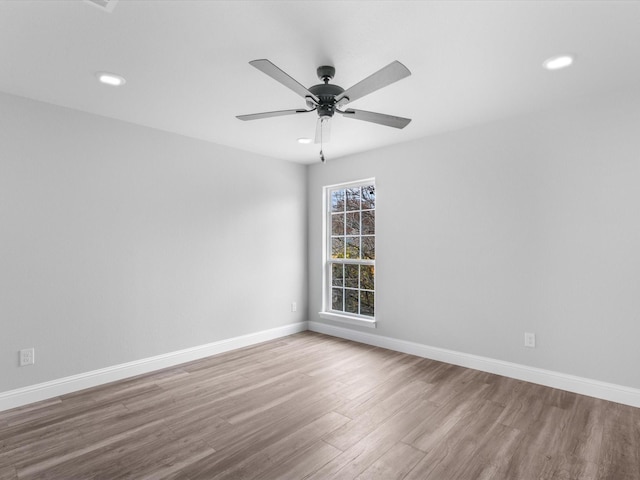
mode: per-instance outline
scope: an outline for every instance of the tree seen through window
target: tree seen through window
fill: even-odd
[[[328,246],[329,271],[331,293],[330,306],[333,311],[373,317],[375,313],[375,217],[376,198],[375,185],[368,184],[330,190],[330,234]]]

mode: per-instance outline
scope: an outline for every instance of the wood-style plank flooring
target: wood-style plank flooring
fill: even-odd
[[[421,480],[478,479],[640,480],[640,409],[625,406],[310,332],[306,332],[176,367],[0,413],[0,479],[263,479],[342,479]]]

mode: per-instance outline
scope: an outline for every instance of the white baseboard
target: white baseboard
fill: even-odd
[[[308,326],[306,321],[236,337],[165,354],[63,378],[18,389],[0,393],[0,411],[6,410],[88,388],[135,376],[236,349],[289,335],[307,330]]]
[[[330,325],[318,322],[308,321],[309,330],[358,342],[435,360],[482,371],[589,396],[636,407],[640,407],[640,390],[633,388],[522,365],[420,344]]]
[[[0,411],[6,410],[96,386],[177,365],[202,358],[308,330],[435,360],[547,386],[640,408],[640,390],[590,379],[459,352],[330,325],[311,321],[297,323],[241,336],[97,370],[18,389],[0,393]]]

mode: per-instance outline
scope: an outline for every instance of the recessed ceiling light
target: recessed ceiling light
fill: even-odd
[[[574,60],[574,57],[570,55],[562,55],[558,56],[555,56],[548,59],[543,63],[543,67],[548,70],[557,70],[565,68],[571,66]]]
[[[112,86],[120,86],[126,83],[126,80],[122,76],[111,73],[105,72],[99,72],[95,75],[101,83]]]
[[[299,138],[297,139],[298,143],[303,144],[309,144],[313,141],[309,138]]]

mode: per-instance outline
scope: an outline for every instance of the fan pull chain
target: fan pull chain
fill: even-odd
[[[320,152],[320,158],[322,163],[325,163],[326,161],[323,154],[323,127],[324,121],[322,118],[320,121],[320,143],[321,147]]]

